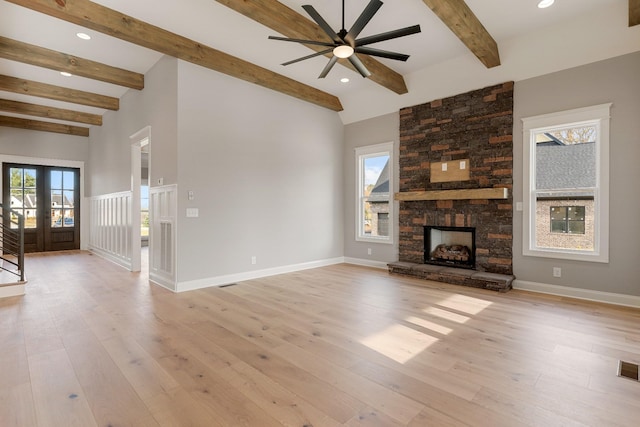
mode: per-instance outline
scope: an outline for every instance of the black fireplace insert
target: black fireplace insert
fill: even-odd
[[[475,268],[475,254],[476,250],[475,235],[475,227],[424,226],[424,263],[472,269]]]

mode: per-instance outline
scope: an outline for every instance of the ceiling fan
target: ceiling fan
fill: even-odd
[[[281,64],[285,66],[311,58],[333,52],[333,55],[318,77],[324,78],[339,59],[348,59],[350,62],[363,77],[367,77],[371,74],[355,53],[404,61],[408,59],[409,55],[372,48],[366,46],[375,43],[414,34],[420,32],[420,26],[416,25],[358,39],[358,35],[373,17],[383,4],[381,0],[371,0],[364,10],[357,19],[349,31],[345,29],[344,19],[345,1],[342,0],[342,29],[336,33],[331,27],[311,5],[301,6],[332,40],[332,42],[309,40],[270,36],[269,39],[312,45],[325,46],[327,49]]]

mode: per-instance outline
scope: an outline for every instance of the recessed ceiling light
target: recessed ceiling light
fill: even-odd
[[[349,78],[345,77],[344,77],[340,79],[340,82],[344,83],[348,83],[350,81]]]
[[[72,75],[71,73],[63,71],[64,72],[60,72],[60,74],[66,77],[71,77]]]
[[[90,40],[91,38],[91,36],[87,34],[82,32],[79,32],[75,35],[79,38],[85,40]]]
[[[541,0],[538,4],[538,8],[546,8],[552,5],[553,5],[555,0]]]

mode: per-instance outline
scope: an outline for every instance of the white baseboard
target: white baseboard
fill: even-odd
[[[388,269],[388,262],[377,261],[357,258],[345,257],[344,260],[345,263],[357,265],[370,267],[384,269]]]
[[[0,298],[5,298],[25,295],[25,283],[17,283],[19,284],[14,284],[0,287]]]
[[[177,284],[176,292],[180,292],[224,285],[241,281],[251,280],[281,274],[289,273],[309,269],[344,263],[345,261],[343,257],[338,257],[329,259],[297,264],[239,273],[189,281],[179,282]]]
[[[553,295],[611,304],[636,308],[640,308],[640,297],[636,296],[577,288],[525,281],[515,279],[513,283],[513,288],[516,289]]]
[[[176,292],[174,283],[167,279],[150,271],[149,274],[149,281],[172,292]]]
[[[90,246],[89,251],[103,258],[121,266],[130,271],[131,271],[132,267],[131,259],[128,259],[121,256],[115,255],[111,253],[94,246]]]

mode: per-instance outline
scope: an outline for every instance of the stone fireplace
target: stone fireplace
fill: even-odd
[[[452,283],[467,284],[473,274],[481,273],[488,277],[508,277],[509,288],[512,280],[512,244],[513,222],[512,212],[513,114],[513,82],[501,84],[406,108],[400,109],[399,190],[395,197],[399,202],[399,259],[395,269],[390,266],[390,271],[404,273],[406,266],[421,265],[421,276],[425,276],[424,272],[440,269],[435,279]],[[431,261],[431,252],[435,249],[425,235],[425,227],[433,227],[442,231],[457,227],[464,230],[474,229],[474,237],[471,243],[462,244],[473,249],[472,260],[458,266],[443,260]],[[454,246],[459,242],[444,242],[450,257],[465,256],[452,253],[462,249]],[[446,277],[443,272],[453,275],[454,271],[466,279]]]

